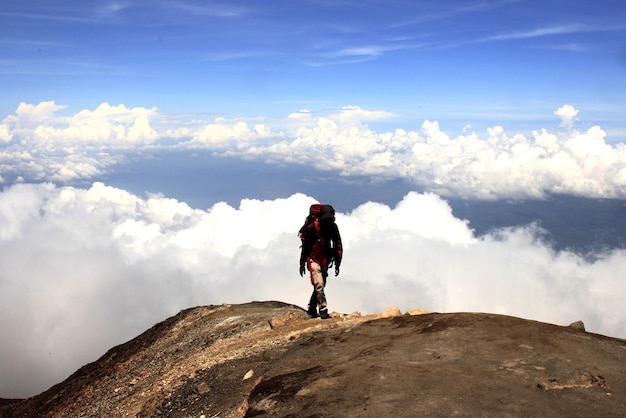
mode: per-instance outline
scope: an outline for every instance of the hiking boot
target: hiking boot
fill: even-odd
[[[312,318],[316,318],[318,317],[317,308],[315,307],[309,307],[308,311],[307,309],[307,314]]]
[[[320,315],[321,319],[329,319],[330,317],[327,309],[320,309]]]

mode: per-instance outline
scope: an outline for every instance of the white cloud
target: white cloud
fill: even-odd
[[[12,139],[12,135],[11,135],[9,126],[5,123],[1,123],[3,124],[0,124],[0,141],[2,141],[6,143],[10,142]]]
[[[383,112],[365,112],[358,108],[345,108],[338,114],[313,118],[307,113],[291,114],[291,119],[303,119],[307,121],[294,134],[294,139],[239,150],[234,154],[273,161],[292,161],[310,165],[322,170],[336,170],[345,176],[365,175],[389,178],[403,178],[421,187],[444,195],[486,199],[509,198],[543,198],[546,193],[563,193],[593,197],[622,198],[626,197],[626,185],[623,181],[626,151],[623,144],[610,145],[605,142],[606,133],[599,127],[592,127],[586,132],[574,131],[573,124],[578,111],[568,104],[555,112],[561,119],[567,131],[554,134],[543,129],[536,131],[530,139],[520,134],[509,137],[502,127],[496,126],[489,129],[487,138],[481,138],[475,133],[454,138],[441,129],[437,121],[425,121],[420,131],[407,131],[400,129],[386,133],[379,133],[360,122],[366,118],[391,117]]]
[[[123,146],[127,144],[150,143],[158,138],[158,134],[151,128],[149,119],[155,115],[157,109],[135,108],[128,108],[124,105],[112,106],[107,103],[100,104],[95,110],[83,110],[72,116],[68,117],[57,116],[56,112],[66,107],[51,101],[34,105],[23,103],[19,105],[14,115],[9,115],[2,124],[11,136],[19,136],[29,145],[40,145],[44,143],[64,144],[89,143],[102,143],[110,145]]]
[[[523,39],[559,35],[589,31],[589,28],[579,24],[549,27],[538,28],[530,31],[513,33],[496,35],[481,39],[479,42]]]
[[[375,111],[363,109],[357,106],[344,106],[339,113],[331,115],[331,118],[345,123],[355,123],[359,124],[363,121],[369,121],[392,118],[396,115],[388,111],[378,110]]]
[[[112,106],[104,102],[93,111],[83,110],[69,119],[67,127],[56,129],[51,127],[41,130],[39,137],[42,139],[72,142],[86,142],[109,143],[113,145],[119,145],[141,143],[150,143],[158,138],[158,134],[150,127],[149,118],[156,113],[156,109],[136,108],[128,108],[124,105]]]
[[[0,141],[9,142],[13,139],[14,135],[29,130],[36,129],[40,124],[45,123],[51,119],[56,111],[63,109],[64,106],[56,105],[54,101],[41,102],[37,105],[29,104],[22,102],[18,105],[14,115],[7,116],[0,125]]]
[[[305,306],[311,284],[297,274],[299,243],[297,232],[314,198],[300,194],[272,201],[243,200],[237,209],[221,202],[206,211],[193,209],[184,203],[157,194],[143,198],[97,182],[89,189],[26,184],[12,186],[0,192],[0,315],[4,319],[0,324],[0,397],[32,395],[69,376],[75,369],[182,309],[203,304],[257,300],[279,300]],[[340,277],[330,279],[327,292],[332,311],[374,313],[394,304],[404,310],[420,307],[432,311],[479,311],[501,313],[564,325],[583,319],[589,331],[626,337],[626,309],[621,300],[626,288],[622,273],[626,267],[626,251],[614,251],[591,263],[569,252],[556,253],[539,241],[535,226],[508,230],[476,239],[464,221],[454,217],[448,204],[435,194],[409,193],[394,209],[373,201],[336,216],[344,242],[345,256]]]
[[[303,119],[306,120],[311,120],[312,116],[310,111],[305,109],[302,109],[297,112],[292,113],[288,115],[288,119],[292,119],[299,120]]]
[[[561,118],[561,126],[565,128],[571,129],[573,127],[575,119],[579,111],[570,105],[565,105],[557,110],[553,113]]]
[[[208,124],[194,134],[191,142],[192,146],[210,146],[218,148],[228,144],[228,142],[236,143],[238,148],[250,141],[266,138],[273,136],[280,136],[280,135],[272,133],[271,129],[267,126],[263,124],[257,124],[251,129],[246,122],[239,120],[227,120],[223,118],[218,118],[212,123]]]
[[[103,103],[94,110],[83,110],[69,117],[56,115],[58,111],[66,108],[51,101],[33,105],[21,103],[14,114],[7,117],[0,126],[0,139],[8,144],[0,153],[1,174],[9,174],[15,177],[25,177],[31,181],[51,181],[68,182],[86,179],[92,179],[103,174],[107,168],[125,161],[125,157],[121,152],[130,150],[137,150],[150,145],[160,136],[150,125],[150,119],[154,117],[157,109],[129,108],[123,105],[115,106]]]
[[[53,117],[54,113],[65,108],[66,106],[58,105],[53,101],[45,101],[47,102],[42,102],[37,105],[28,104],[23,102],[18,105],[15,116],[9,118],[15,121],[16,126],[20,127],[31,126],[35,124],[47,121]]]
[[[591,197],[626,198],[626,149],[623,143],[608,144],[604,130],[597,125],[581,133],[573,127],[580,111],[566,104],[553,113],[561,119],[562,131],[552,132],[544,128],[535,130],[530,138],[520,134],[509,134],[500,126],[494,125],[483,134],[464,129],[463,135],[452,137],[434,120],[425,120],[418,130],[397,129],[382,133],[368,126],[368,122],[388,121],[395,117],[392,112],[349,106],[316,115],[307,109],[292,113],[279,120],[260,117],[248,119],[220,117],[210,121],[159,114],[155,108],[129,108],[122,104],[115,106],[104,103],[93,110],[84,110],[67,117],[56,116],[61,107],[53,102],[44,102],[37,105],[20,104],[14,115],[7,116],[0,126],[0,141],[6,142],[0,153],[0,175],[9,178],[23,177],[31,181],[57,181],[70,183],[77,180],[96,179],[115,165],[127,160],[125,154],[149,150],[204,149],[233,158],[257,159],[269,163],[292,163],[308,165],[320,170],[335,170],[342,176],[371,176],[380,179],[402,179],[419,187],[442,195],[484,199],[513,198],[543,198],[548,193],[562,193]]]

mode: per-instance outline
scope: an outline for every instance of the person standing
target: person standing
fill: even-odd
[[[331,205],[321,205],[317,204],[311,206],[310,214],[300,232],[302,243],[300,259],[300,277],[304,276],[306,266],[310,274],[311,283],[314,288],[308,306],[308,315],[314,318],[318,317],[318,306],[320,318],[328,320],[329,316],[325,288],[328,275],[328,269],[334,265],[335,276],[339,275],[343,252],[339,230],[335,222],[335,212]]]

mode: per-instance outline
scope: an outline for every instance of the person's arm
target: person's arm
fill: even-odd
[[[335,223],[334,232],[334,250],[335,276],[339,275],[343,252],[342,243],[340,235],[339,230]]]
[[[305,272],[305,267],[306,261],[310,254],[312,250],[313,246],[315,242],[314,228],[312,232],[310,226],[306,229],[305,239],[302,245],[300,257],[299,268],[300,275],[303,276]]]

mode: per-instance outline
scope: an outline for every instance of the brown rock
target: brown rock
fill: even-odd
[[[308,315],[304,314],[301,312],[288,312],[288,313],[278,316],[270,318],[268,322],[271,328],[273,329],[285,326],[287,324],[299,319],[307,319]]]
[[[380,314],[380,318],[387,318],[401,316],[402,314],[399,308],[392,306],[387,308]]]
[[[423,309],[414,309],[407,312],[408,315],[413,316],[426,314],[429,312]]]
[[[211,390],[206,382],[203,382],[196,386],[196,391],[199,395],[203,395],[209,392]]]

